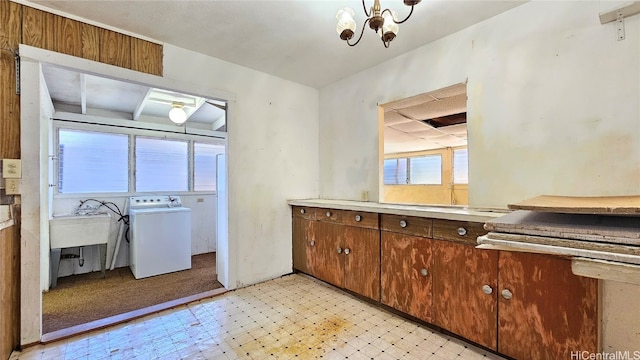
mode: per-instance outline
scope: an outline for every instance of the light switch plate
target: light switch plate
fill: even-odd
[[[2,177],[9,179],[14,179],[21,178],[21,159],[2,159]]]
[[[20,179],[16,179],[10,178],[5,180],[5,193],[8,195],[15,195],[20,194]]]

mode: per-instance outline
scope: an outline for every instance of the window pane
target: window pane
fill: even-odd
[[[407,158],[399,158],[397,159],[388,159],[384,160],[384,184],[390,185],[397,184],[406,184],[407,172]]]
[[[225,152],[224,145],[219,145],[200,143],[194,143],[194,191],[216,191],[216,156]]]
[[[468,149],[459,149],[454,151],[453,174],[454,184],[468,184]]]
[[[135,163],[136,165],[136,192],[161,191],[188,191],[188,145],[186,141],[181,141],[136,137]]]
[[[416,157],[410,158],[410,184],[441,184],[441,155],[431,155],[433,156]]]
[[[59,133],[58,192],[63,193],[121,192],[128,192],[128,135],[60,129]]]

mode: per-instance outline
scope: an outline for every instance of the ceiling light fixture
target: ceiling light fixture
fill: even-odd
[[[174,102],[173,104],[172,102],[172,107],[168,115],[170,120],[176,124],[179,125],[183,124],[187,119],[187,115],[184,109],[184,105],[181,103]]]
[[[381,8],[379,0],[374,0],[374,4],[368,12],[364,0],[362,2],[364,11],[367,18],[363,24],[360,36],[357,41],[353,44],[348,41],[352,39],[356,28],[356,23],[354,19],[354,11],[348,7],[343,8],[338,11],[336,17],[338,21],[336,29],[341,39],[346,41],[349,46],[354,46],[359,43],[363,35],[367,22],[369,23],[369,27],[377,33],[380,31],[380,36],[385,48],[388,48],[390,43],[396,36],[399,30],[398,24],[404,23],[412,15],[414,6],[418,4],[422,0],[403,0],[404,4],[412,7],[409,14],[403,21],[398,21],[396,12],[392,10],[388,9],[381,10]]]

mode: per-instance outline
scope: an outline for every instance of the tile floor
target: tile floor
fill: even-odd
[[[14,352],[9,360],[82,359],[261,359],[405,359],[409,360],[480,359],[502,359],[493,354],[408,321],[359,300],[317,280],[301,275],[291,275],[230,292],[220,296],[162,312],[113,327],[49,344],[29,347],[22,352]]]

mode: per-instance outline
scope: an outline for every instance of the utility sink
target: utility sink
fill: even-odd
[[[53,249],[94,245],[101,244],[106,244],[108,241],[111,222],[110,214],[106,213],[86,215],[55,215],[49,220],[50,240],[50,248]]]
[[[94,245],[98,245],[102,275],[105,277],[106,259],[106,250],[109,237],[111,222],[111,216],[107,213],[99,213],[95,214],[81,215],[70,214],[53,216],[49,221],[50,254],[51,264],[51,272],[50,283],[52,288],[56,287],[59,269],[62,248],[79,247]]]

